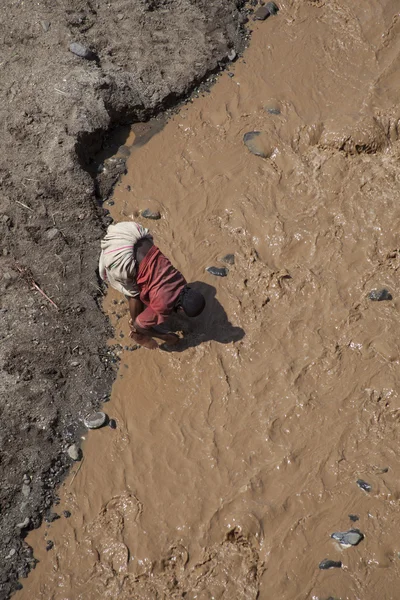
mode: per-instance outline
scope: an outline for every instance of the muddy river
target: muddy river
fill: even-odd
[[[193,599],[369,600],[398,598],[400,570],[399,359],[400,180],[398,126],[400,19],[397,1],[383,0],[360,3],[344,0],[329,2],[285,2],[278,16],[256,24],[250,47],[206,95],[190,102],[144,145],[132,149],[127,172],[116,189],[110,210],[115,220],[137,220],[150,227],[157,245],[208,298],[207,310],[198,319],[174,322],[185,337],[175,351],[124,350],[107,413],[117,421],[117,430],[105,428],[85,434],[83,463],[77,463],[62,488],[58,513],[72,512],[28,535],[39,563],[15,596],[16,600]],[[120,344],[129,346],[127,307],[113,290],[104,301]],[[357,546],[345,548],[330,537],[354,527],[365,536]],[[236,256],[226,278],[213,277],[204,268],[219,265],[227,252]],[[243,143],[243,135],[254,130],[268,158],[253,155]],[[137,215],[143,207],[162,212],[160,221],[146,221]],[[392,300],[371,301],[369,291],[383,288],[389,290]],[[318,567],[323,558],[343,563],[341,567],[323,570]],[[372,487],[362,490],[356,482],[361,479]],[[46,552],[48,539],[55,545]]]

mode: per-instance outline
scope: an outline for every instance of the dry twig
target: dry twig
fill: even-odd
[[[47,296],[47,295],[39,286],[35,281],[32,274],[28,268],[26,267],[22,267],[18,265],[15,265],[17,269],[28,284],[32,285],[34,289],[35,289],[49,302],[57,309],[55,310],[59,310],[59,308],[52,299]]]

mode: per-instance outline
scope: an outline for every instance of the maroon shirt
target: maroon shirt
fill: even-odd
[[[160,251],[158,247],[152,246],[141,262],[138,269],[136,280],[140,290],[140,299],[146,305],[146,309],[137,317],[136,321],[141,328],[147,329],[165,322],[171,313],[180,294],[183,288],[187,283],[183,276]]]

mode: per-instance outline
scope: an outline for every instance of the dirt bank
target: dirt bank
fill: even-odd
[[[208,309],[198,320],[174,322],[186,337],[174,352],[125,351],[107,411],[117,422],[117,429],[90,432],[84,445],[85,460],[79,472],[61,489],[58,511],[67,510],[73,514],[31,533],[29,539],[40,562],[17,595],[18,600],[108,599],[263,600],[372,600],[397,598],[400,569],[399,365],[400,249],[398,102],[400,46],[398,8],[392,1],[374,0],[368,6],[344,0],[327,3],[286,2],[276,19],[257,24],[248,51],[208,94],[182,110],[147,145],[130,155],[127,174],[116,188],[111,209],[115,220],[135,219],[140,208],[159,209],[163,218],[150,224],[157,243],[186,276],[207,293]],[[105,300],[118,339],[128,333],[126,308],[112,291]],[[365,536],[356,547],[342,548],[330,536],[356,526]],[[236,256],[226,278],[212,277],[204,268],[222,265],[221,257],[230,252]],[[251,131],[263,132],[258,138],[267,159],[248,152],[242,137]],[[374,303],[367,296],[373,288],[388,288],[393,299]],[[324,558],[343,565],[328,570],[318,569]],[[49,552],[45,550],[48,539],[55,544]],[[358,487],[361,478],[371,487]]]
[[[1,232],[0,265],[1,297],[0,460],[2,479],[0,498],[0,598],[6,598],[18,578],[24,576],[32,562],[31,551],[21,540],[28,530],[39,525],[43,509],[52,505],[54,487],[71,462],[64,450],[76,439],[80,417],[91,407],[98,405],[111,388],[115,358],[104,349],[110,330],[100,308],[102,293],[95,273],[99,239],[109,219],[98,202],[124,168],[124,160],[110,162],[103,171],[92,158],[104,147],[104,134],[116,124],[142,120],[186,94],[200,79],[226,62],[229,51],[240,46],[242,18],[238,11],[241,1],[165,0],[114,0],[108,3],[79,0],[24,2],[9,0],[0,7],[0,121],[2,128],[0,143],[0,224]],[[93,53],[88,61],[68,51],[72,41],[86,46]],[[20,535],[18,524],[29,522]],[[38,287],[55,303],[56,307],[38,291]]]

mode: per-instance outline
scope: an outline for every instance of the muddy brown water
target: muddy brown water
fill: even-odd
[[[115,191],[112,215],[117,220],[136,219],[140,208],[160,209],[162,220],[149,224],[158,245],[191,282],[199,282],[209,299],[206,313],[194,321],[177,323],[186,335],[179,352],[124,351],[107,413],[117,420],[118,428],[88,432],[83,446],[84,460],[62,487],[59,511],[68,510],[73,514],[28,535],[39,563],[15,599],[68,600],[184,598],[193,599],[369,600],[398,598],[400,569],[399,362],[399,188],[398,95],[399,83],[400,19],[396,2],[381,0],[359,6],[346,0],[329,3],[286,2],[278,16],[255,25],[251,46],[233,68],[234,78],[225,73],[209,94],[184,107],[154,138],[130,154],[128,172]],[[129,344],[126,307],[112,290],[105,301],[120,344]],[[245,132],[264,131],[272,158],[265,159],[252,155],[241,141]],[[366,537],[358,546],[342,550],[329,534],[357,526]],[[236,255],[227,278],[216,278],[204,271],[228,252]],[[372,288],[389,288],[394,300],[374,303],[365,297]],[[321,572],[317,564],[325,558],[342,561],[342,568]],[[373,489],[365,493],[355,483],[362,477]],[[49,538],[55,545],[48,553],[44,548]],[[280,108],[280,115],[270,113],[266,108]],[[352,524],[349,513],[360,517]]]

